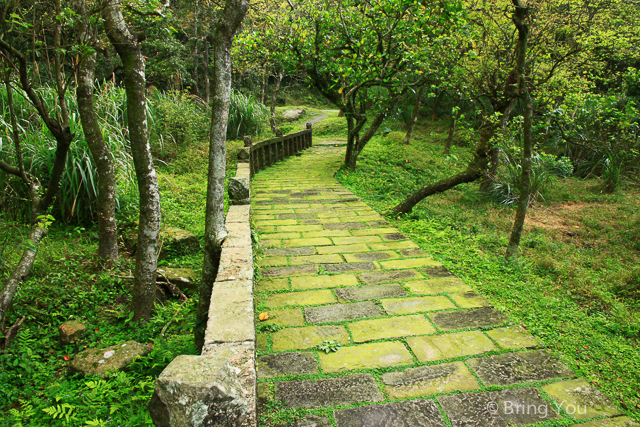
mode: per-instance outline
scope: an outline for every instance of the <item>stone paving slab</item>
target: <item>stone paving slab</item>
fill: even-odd
[[[505,427],[534,424],[558,418],[558,415],[551,404],[549,404],[542,399],[538,390],[534,388],[522,388],[518,389],[511,389],[495,392],[473,393],[466,393],[447,396],[441,396],[437,398],[454,427]]]
[[[539,424],[563,416],[562,425],[575,424],[570,405],[588,407],[580,419],[584,426],[639,426],[624,416],[592,385],[577,379],[568,367],[542,350],[529,350],[541,345],[527,330],[493,307],[490,302],[332,178],[341,163],[343,150],[315,146],[301,154],[277,163],[256,175],[252,183],[254,198],[250,214],[260,230],[265,256],[260,260],[262,278],[255,284],[256,304],[270,319],[260,322],[256,338],[260,396],[259,411],[300,408],[328,410],[310,414],[304,409],[289,427],[373,427],[432,426],[477,427]],[[328,354],[318,346],[333,339],[342,345]]]
[[[276,383],[276,397],[286,408],[318,408],[352,404],[364,402],[376,402],[384,400],[384,396],[380,392],[374,379],[370,374],[355,374],[349,376],[326,379],[283,382]]]
[[[541,388],[571,417],[578,419],[588,419],[596,417],[607,416],[609,417],[621,414],[620,410],[612,404],[611,400],[606,397],[603,393],[580,377],[579,379],[564,381],[549,384]]]
[[[629,427],[640,427],[640,423],[628,417],[617,417],[612,419],[603,419],[586,423],[573,425],[573,427]]]
[[[441,335],[420,337],[411,337],[407,338],[407,342],[416,356],[421,362],[425,362],[480,354],[491,351],[495,351],[500,350],[482,332],[476,331],[465,332]]]
[[[323,372],[331,373],[340,372],[358,369],[373,369],[407,365],[413,364],[413,358],[410,352],[406,349],[402,343],[397,342],[388,342],[372,343],[340,348],[338,352],[323,353],[319,353],[320,362]]]
[[[349,324],[349,330],[351,331],[353,339],[355,343],[360,343],[382,339],[397,338],[406,336],[432,334],[436,332],[430,322],[423,315],[413,315],[409,316],[401,316],[353,322]]]
[[[305,308],[305,317],[308,323],[320,323],[339,322],[363,318],[376,317],[383,315],[385,313],[378,306],[371,302],[358,302],[354,303],[330,305],[318,307]]]
[[[445,296],[434,296],[432,297],[411,297],[387,299],[382,299],[381,303],[387,313],[392,314],[406,314],[438,310],[452,309],[457,307]]]
[[[501,385],[505,386],[524,382],[541,381],[550,379],[571,378],[575,377],[573,371],[556,357],[543,350],[524,351],[526,352],[508,353],[469,360],[469,365],[486,385]]]
[[[402,371],[386,373],[382,375],[382,381],[385,386],[384,390],[392,399],[400,399],[452,392],[455,391],[465,391],[481,389],[476,379],[466,366],[461,362],[453,362],[444,364],[411,368]]]
[[[499,326],[509,322],[508,318],[500,312],[491,307],[476,309],[435,313],[430,316],[435,325],[441,330],[452,330],[470,328],[479,328]]]
[[[357,287],[350,287],[338,289],[335,291],[337,296],[340,301],[355,301],[384,298],[406,296],[407,292],[398,284],[386,284],[384,285],[369,285]]]
[[[413,401],[397,402],[370,406],[364,406],[357,408],[334,411],[334,416],[336,420],[338,427],[444,427],[445,423],[441,416],[438,408],[432,400],[417,400]]]
[[[313,326],[297,328],[289,328],[277,331],[271,334],[273,351],[302,350],[316,347],[321,344],[326,340],[335,340],[342,344],[347,344],[349,341],[349,336],[344,326],[330,325],[325,326]]]
[[[304,353],[279,353],[259,356],[256,361],[258,374],[258,378],[264,378],[277,377],[287,375],[295,375],[314,374],[318,372],[318,365],[313,353],[308,352]]]

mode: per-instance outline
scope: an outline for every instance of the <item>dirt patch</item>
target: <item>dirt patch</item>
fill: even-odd
[[[525,223],[526,227],[535,227],[547,230],[558,230],[562,231],[573,230],[580,228],[580,219],[584,211],[594,204],[576,203],[578,204],[562,204],[547,206],[536,207],[529,210]]]

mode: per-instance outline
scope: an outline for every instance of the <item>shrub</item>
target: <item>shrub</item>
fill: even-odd
[[[232,90],[230,102],[229,116],[227,132],[227,139],[241,139],[246,135],[254,136],[258,134],[266,122],[268,114],[266,107],[250,95],[245,95],[237,91]]]

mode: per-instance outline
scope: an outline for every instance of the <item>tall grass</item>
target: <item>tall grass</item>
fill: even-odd
[[[229,116],[227,132],[227,139],[240,139],[247,135],[254,136],[258,134],[266,122],[267,116],[267,108],[250,95],[247,96],[237,91],[232,90],[230,102]]]
[[[68,153],[67,163],[58,193],[52,208],[52,212],[56,219],[66,223],[87,223],[95,220],[97,195],[97,173],[82,128],[75,97],[71,94],[67,98],[71,130],[75,135]],[[124,191],[133,195],[137,194],[135,177],[132,166],[126,134],[124,90],[107,83],[96,92],[96,107],[105,140],[112,154],[121,196]],[[35,113],[33,108],[21,93],[14,93],[14,100],[20,132],[22,148],[26,170],[40,179],[43,185],[47,185],[54,164],[56,141]],[[0,177],[0,187],[3,191],[0,197],[0,205],[5,213],[14,219],[28,221],[30,213],[25,186],[20,180],[2,173]],[[2,114],[0,118],[0,155],[12,160],[15,156],[9,120],[6,89],[2,88],[0,92],[0,106]],[[56,93],[51,89],[41,90],[42,97],[49,106],[55,106]]]

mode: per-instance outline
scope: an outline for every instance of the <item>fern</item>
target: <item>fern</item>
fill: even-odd
[[[76,420],[75,411],[75,407],[67,403],[63,403],[61,404],[55,405],[48,408],[44,408],[43,411],[48,415],[55,419],[60,419],[64,418],[67,423],[71,420]],[[56,398],[57,402],[60,398]]]

